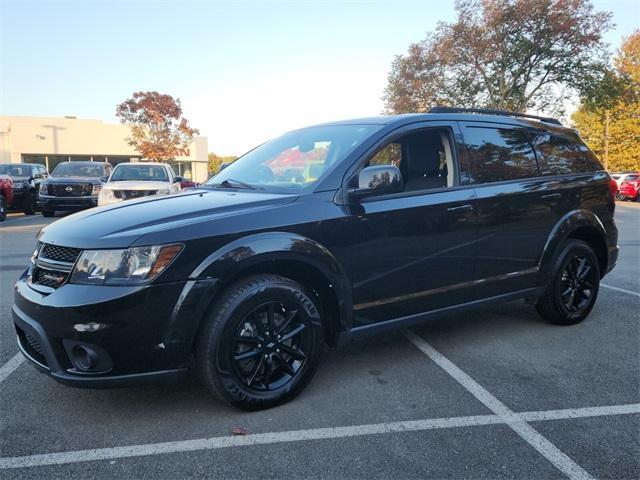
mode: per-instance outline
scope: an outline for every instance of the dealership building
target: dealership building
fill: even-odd
[[[125,139],[131,135],[127,125],[104,123],[100,120],[80,119],[73,117],[56,118],[38,117],[0,116],[0,163],[36,163],[45,165],[50,172],[61,162],[74,161],[85,161],[108,162],[113,165],[124,162],[140,162],[145,161]],[[170,162],[176,174],[197,182],[204,182],[207,178],[208,150],[207,138],[198,136],[193,141],[188,149],[180,156]]]

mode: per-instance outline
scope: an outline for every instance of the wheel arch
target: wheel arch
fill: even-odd
[[[602,222],[593,212],[586,210],[580,209],[569,212],[558,221],[547,238],[543,251],[539,261],[540,273],[541,271],[540,281],[542,285],[546,284],[548,277],[551,272],[552,264],[558,249],[566,239],[576,239],[584,241],[591,246],[597,256],[600,270],[601,277],[606,273],[608,265],[608,252],[606,238],[606,231]]]
[[[317,298],[321,308],[328,321],[324,323],[325,337],[329,344],[334,345],[340,332],[350,328],[352,307],[350,283],[339,262],[328,249],[312,239],[288,232],[266,232],[237,239],[212,253],[198,266],[190,276],[192,280],[216,279],[216,287],[215,296],[241,278],[262,273],[280,275],[296,281],[311,291]]]

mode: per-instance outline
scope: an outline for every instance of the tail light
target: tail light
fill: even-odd
[[[615,199],[616,195],[618,192],[618,186],[616,182],[613,178],[610,177],[609,180],[609,188],[612,199],[616,200]]]

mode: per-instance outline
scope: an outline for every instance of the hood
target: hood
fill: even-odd
[[[44,182],[48,184],[67,184],[84,183],[82,184],[91,183],[96,184],[103,183],[99,177],[57,177],[49,176]]]
[[[140,181],[132,180],[130,181],[110,181],[103,185],[103,188],[113,190],[154,190],[167,189],[171,188],[171,183],[158,181]]]
[[[40,241],[58,245],[85,249],[90,248],[126,248],[145,235],[172,229],[172,235],[185,236],[187,231],[193,232],[197,224],[205,223],[246,212],[255,212],[292,202],[299,197],[295,195],[237,191],[198,189],[192,189],[171,195],[153,196],[90,209],[66,217],[43,228],[37,236]],[[167,238],[166,242],[182,241],[182,238]]]

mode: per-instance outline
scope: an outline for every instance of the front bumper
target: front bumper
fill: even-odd
[[[98,196],[96,195],[80,197],[59,197],[40,195],[37,203],[39,210],[58,211],[72,211],[96,207],[98,203]]]
[[[62,383],[78,387],[98,388],[135,385],[147,382],[181,377],[187,370],[191,359],[193,341],[199,322],[209,302],[214,284],[210,282],[180,282],[132,287],[108,287],[65,284],[47,295],[30,288],[26,271],[16,282],[14,295],[13,318],[20,349],[28,360],[39,370]],[[96,368],[82,369],[74,350],[79,345],[97,354]],[[87,331],[87,325],[101,325],[99,330]]]

